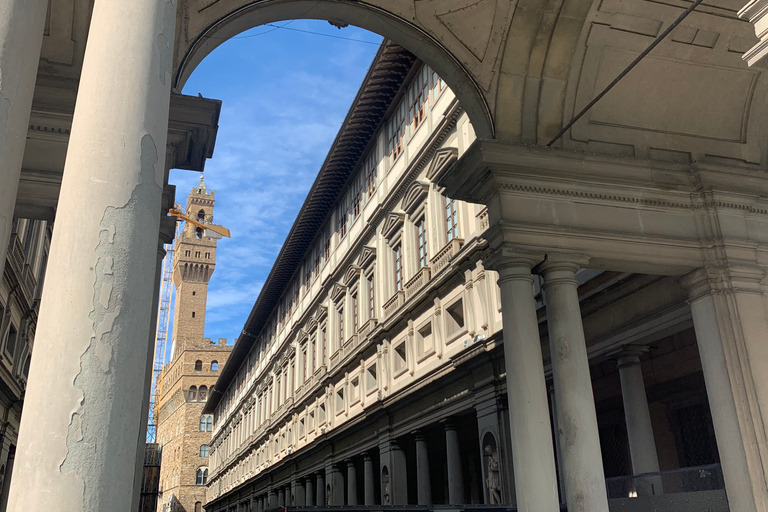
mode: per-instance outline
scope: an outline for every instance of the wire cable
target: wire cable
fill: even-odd
[[[646,56],[681,22],[704,0],[695,0],[691,6],[690,6],[663,32],[630,64],[604,89],[565,126],[546,146],[550,147],[565,133],[588,111],[616,85]]]

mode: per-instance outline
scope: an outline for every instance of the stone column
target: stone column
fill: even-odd
[[[277,505],[278,507],[282,507],[286,505],[285,499],[285,495],[284,488],[280,487],[277,492]]]
[[[155,352],[156,333],[153,329],[150,333],[150,340],[147,348],[146,371],[141,411],[143,428],[138,439],[136,467],[134,474],[134,486],[132,510],[138,510],[140,503],[143,471],[146,447],[147,429],[149,418],[149,405],[153,374],[153,363]],[[160,239],[158,243],[152,306],[152,314],[150,325],[156,326],[159,306],[160,288],[162,284],[162,263],[166,253],[164,246],[164,240]],[[168,243],[173,242],[171,237]]]
[[[370,456],[366,454],[364,457],[364,505],[369,506],[375,504],[375,479],[373,462]]]
[[[343,506],[345,501],[344,490],[344,476],[339,466],[334,465],[331,468],[330,476],[331,474],[331,486],[330,505]]]
[[[392,470],[390,476],[392,484],[392,505],[408,505],[407,488],[407,483],[408,479],[405,453],[397,442],[392,442],[390,447],[392,464]]]
[[[303,480],[299,479],[294,482],[294,487],[295,489],[294,494],[295,502],[292,504],[298,507],[302,507],[307,506],[305,489],[304,485]]]
[[[691,310],[725,483],[729,506],[731,512],[752,512],[768,510],[768,446],[765,427],[768,423],[768,347],[766,340],[768,321],[767,298],[761,284],[765,276],[765,269],[746,266],[740,267],[716,267],[699,269],[684,277],[682,283],[689,293]]]
[[[520,512],[559,512],[558,489],[543,362],[531,271],[532,267],[543,259],[543,255],[514,252],[502,247],[486,264],[499,273],[498,283],[501,293],[504,346],[512,455],[517,505]]]
[[[324,478],[321,472],[316,475],[316,496],[315,505],[320,507],[325,506],[325,499]]]
[[[273,489],[269,492],[268,501],[269,507],[272,508],[278,506],[278,494],[277,490]]]
[[[358,505],[357,486],[357,477],[356,468],[353,461],[349,458],[347,461],[347,505],[354,506]]]
[[[552,255],[548,255],[547,260],[538,267],[544,278],[543,287],[547,311],[547,321],[557,409],[560,442],[563,456],[561,467],[565,481],[566,501],[569,512],[609,512],[590,372],[575,276],[576,271],[587,263],[586,258]]]
[[[314,506],[315,502],[315,498],[313,484],[313,480],[311,476],[305,477],[305,497],[306,501],[305,506]]]
[[[455,424],[449,420],[444,423],[446,439],[447,474],[448,480],[448,504],[453,505],[460,505],[465,503],[463,478],[460,451],[460,446],[458,434]]]
[[[627,349],[618,354],[618,366],[620,377],[621,387],[633,474],[638,475],[659,472],[659,464],[645,387],[640,364],[640,350]],[[635,479],[636,489],[639,496],[657,495],[663,494],[661,476],[656,475]]]
[[[45,24],[48,0],[4,0],[0,5],[0,77],[0,262],[5,263],[14,212],[36,78]]]
[[[91,19],[88,41],[66,159],[56,221],[25,402],[25,412],[20,431],[16,484],[11,486],[10,509],[58,510],[62,512],[109,509],[119,512],[132,510],[138,441],[143,430],[141,409],[146,373],[146,359],[151,330],[152,303],[170,95],[171,65],[176,13],[174,1],[144,0],[117,2],[96,0]]]
[[[428,447],[426,437],[420,430],[415,433],[416,453],[417,479],[418,501],[418,505],[430,505],[432,501],[431,492],[430,465],[429,467]]]

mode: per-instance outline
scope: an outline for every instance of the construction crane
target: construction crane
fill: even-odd
[[[174,244],[165,244],[166,255],[163,260],[162,277],[156,333],[155,351],[154,358],[147,433],[146,439],[148,443],[155,443],[159,412],[157,409],[160,391],[159,386],[161,373],[166,361],[168,335],[170,326],[172,298],[174,286],[173,281],[173,271],[175,255]],[[224,237],[231,237],[230,231],[223,226],[212,224],[206,224],[185,214],[182,206],[176,203],[174,208],[169,209],[168,214],[204,230],[204,236],[217,239]],[[177,223],[175,238],[177,238],[181,227],[181,222]]]

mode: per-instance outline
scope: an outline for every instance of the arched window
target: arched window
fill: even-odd
[[[207,399],[207,390],[208,392],[207,386],[200,386],[198,396],[198,400],[204,403]]]
[[[194,511],[197,512],[202,512],[202,503],[199,501],[197,501],[194,506]]]
[[[195,371],[201,371],[202,369],[202,364],[203,364],[201,360],[197,360],[195,363]]]
[[[189,388],[188,399],[190,401],[196,401],[197,397],[197,390],[196,386],[192,386]]]
[[[212,415],[202,415],[200,421],[200,431],[205,431],[210,432],[212,431],[213,417]]]
[[[209,455],[209,445],[203,444],[205,445],[201,445],[200,450],[200,457],[208,457]]]
[[[218,371],[218,362],[216,361],[212,361],[211,364],[211,370],[214,371]]]
[[[207,483],[208,473],[208,468],[206,467],[201,467],[197,469],[196,474],[196,485],[204,485]]]
[[[197,215],[198,220],[200,221],[204,221],[205,219],[205,211],[202,209],[200,209]]]

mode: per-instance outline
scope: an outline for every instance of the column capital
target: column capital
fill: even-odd
[[[440,421],[440,422],[443,426],[445,430],[457,430],[457,426],[456,422],[454,418],[446,418]]]
[[[545,260],[535,268],[535,273],[545,275],[557,272],[568,272],[574,274],[588,265],[590,258],[584,254],[572,253],[547,252]]]
[[[649,347],[646,345],[640,345],[628,344],[608,353],[608,357],[616,360],[619,369],[640,364],[640,359],[641,355],[649,351]]]
[[[519,275],[529,275],[532,268],[544,261],[546,254],[542,251],[532,251],[522,248],[510,243],[502,242],[501,245],[492,250],[483,262],[485,268],[497,271],[501,280],[508,276],[513,277]]]

